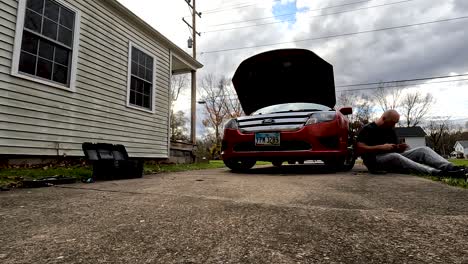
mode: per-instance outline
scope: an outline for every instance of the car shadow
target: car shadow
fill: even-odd
[[[231,173],[236,174],[247,174],[260,175],[264,174],[267,175],[269,174],[285,176],[292,175],[313,175],[334,174],[339,173],[342,175],[354,175],[357,173],[354,171],[342,172],[334,170],[328,167],[323,164],[304,164],[302,165],[284,165],[280,167],[271,166],[267,165],[261,166],[257,166],[247,171],[243,172],[236,172],[230,171]],[[358,172],[361,173],[361,171]]]

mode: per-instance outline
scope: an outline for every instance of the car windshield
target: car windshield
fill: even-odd
[[[309,103],[284,103],[286,104],[281,104],[273,105],[266,107],[260,109],[252,113],[251,115],[257,115],[268,114],[284,112],[288,112],[309,111],[327,111],[332,110],[331,108],[319,104]]]

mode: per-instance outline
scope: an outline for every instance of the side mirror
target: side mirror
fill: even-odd
[[[344,107],[338,110],[344,115],[351,115],[353,112],[352,107]]]

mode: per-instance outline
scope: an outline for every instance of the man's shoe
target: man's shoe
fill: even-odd
[[[467,173],[466,169],[460,169],[456,170],[452,169],[450,170],[443,170],[439,172],[437,176],[439,177],[456,178],[462,178],[466,179],[467,175]]]
[[[468,170],[468,167],[467,167],[463,165],[455,165],[449,170],[462,170],[460,169]]]

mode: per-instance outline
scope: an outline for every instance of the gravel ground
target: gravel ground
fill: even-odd
[[[349,173],[329,173],[318,165],[294,165],[281,168],[259,167],[246,174],[237,174],[221,169],[153,175],[141,179],[60,186],[37,189],[23,189],[0,193],[0,263],[468,263],[468,191],[417,177],[393,174],[371,175],[359,166]]]

